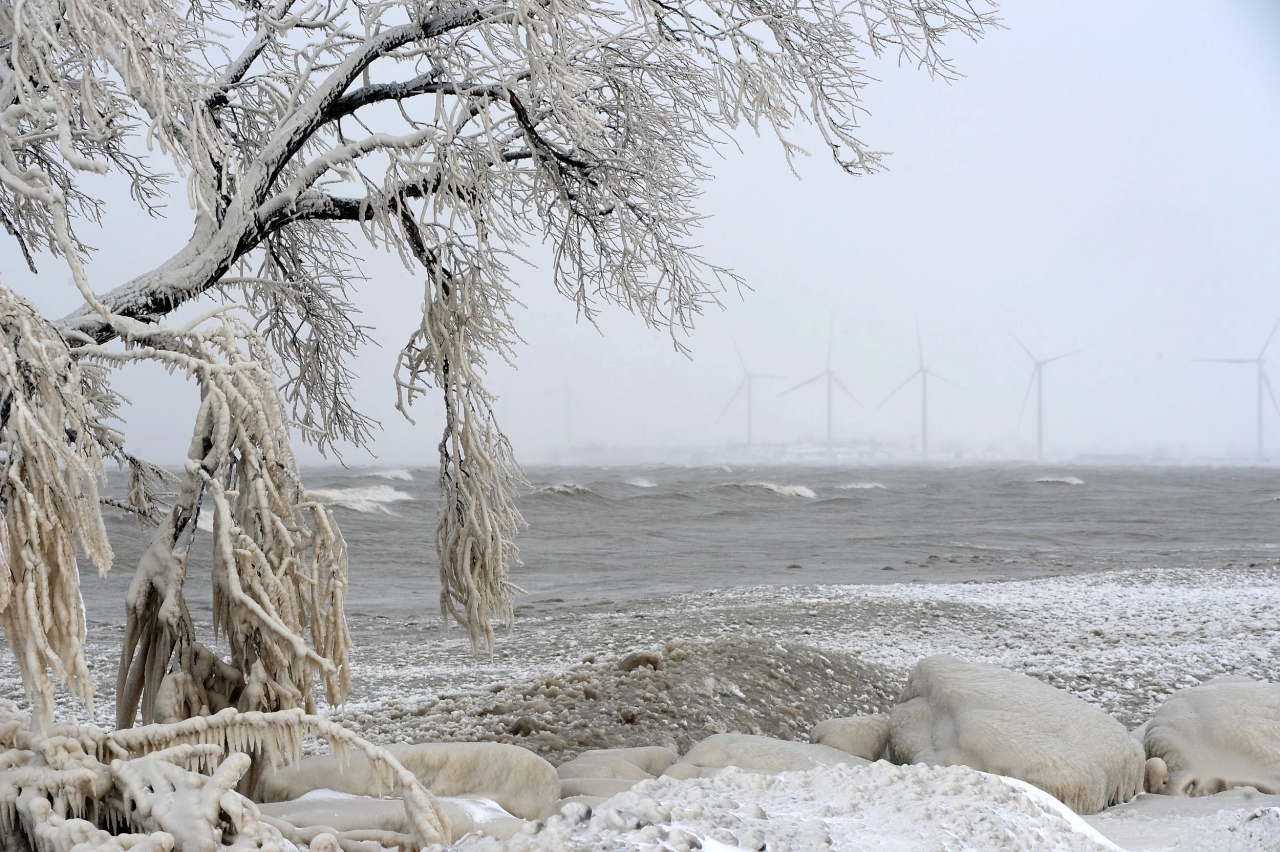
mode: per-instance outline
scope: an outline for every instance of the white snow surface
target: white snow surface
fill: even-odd
[[[478,844],[478,848],[516,852],[585,852],[592,849],[619,852],[667,852],[671,850],[769,850],[773,852],[949,852],[956,849],[989,852],[1115,852],[1118,848],[1082,821],[1069,818],[1050,797],[966,767],[896,766],[883,761],[867,765],[840,765],[768,776],[729,768],[715,778],[680,781],[666,777],[646,781],[600,804],[588,819],[575,825],[570,817],[553,817],[539,833],[518,835],[505,843],[491,841]]]

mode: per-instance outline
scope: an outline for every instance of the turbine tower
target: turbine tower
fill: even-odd
[[[1257,419],[1256,452],[1259,459],[1264,457],[1264,389],[1280,416],[1280,408],[1265,369],[1265,354],[1280,326],[1278,319],[1256,357],[1252,358],[1193,359],[1198,362],[1241,364],[1255,364],[1257,373]]]
[[[750,447],[753,443],[753,385],[755,380],[762,379],[780,379],[784,377],[764,374],[754,374],[749,372],[735,338],[730,335],[743,373],[743,378],[717,419],[717,423],[725,414],[745,388],[746,394],[747,446]]]
[[[917,343],[919,362],[919,367],[900,384],[877,408],[881,408],[901,390],[919,375],[921,382],[921,450],[923,459],[928,459],[928,411],[927,398],[928,380],[930,376],[943,381],[948,381],[925,365],[919,328],[917,323]]]
[[[826,427],[827,445],[829,450],[833,444],[833,424],[832,415],[833,387],[838,387],[861,408],[863,406],[841,381],[831,368],[833,329],[829,327],[828,350],[825,370],[779,394],[780,397],[825,378],[826,382]]]
[[[1044,461],[1043,440],[1043,369],[1045,365],[1078,353],[1079,349],[1046,359],[1037,359],[1027,346],[1014,336],[1015,340],[1032,361],[1034,365],[1025,396],[1019,419],[1020,424],[1024,415],[1033,384],[1036,390],[1037,402],[1037,456],[1038,460]]]

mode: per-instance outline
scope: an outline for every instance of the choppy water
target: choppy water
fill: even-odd
[[[1152,468],[931,467],[809,468],[712,467],[534,468],[527,471],[533,487],[521,496],[520,508],[531,527],[519,539],[523,563],[512,578],[530,594],[521,611],[578,602],[620,601],[698,589],[759,584],[929,582],[1030,577],[1131,566],[1216,568],[1280,559],[1280,471],[1266,468]],[[364,468],[311,470],[306,485],[334,506],[351,554],[349,613],[356,616],[434,617],[438,592],[433,537],[436,506],[435,471]],[[124,593],[147,536],[127,517],[108,518],[118,565],[107,578],[86,577],[83,582],[90,620],[121,623]],[[196,619],[208,618],[207,568],[194,561],[187,589]]]

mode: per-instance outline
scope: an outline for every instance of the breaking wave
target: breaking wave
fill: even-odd
[[[811,489],[802,485],[782,485],[766,482],[755,482],[729,486],[739,488],[759,488],[786,497],[797,497],[811,499],[815,499],[817,494]]]
[[[1041,484],[1054,484],[1081,485],[1085,484],[1082,480],[1073,476],[1068,476],[1064,477],[1044,477],[1038,478],[1033,482]]]
[[[363,513],[381,512],[392,514],[386,504],[403,501],[410,501],[414,499],[412,495],[388,485],[377,485],[365,487],[325,489],[309,491],[308,496],[329,504],[346,508]]]
[[[884,489],[885,486],[877,482],[854,482],[844,485],[836,486],[840,490],[859,490]]]
[[[403,469],[390,469],[392,470],[374,471],[370,475],[380,478],[391,480],[404,481],[414,481],[414,477],[410,471]]]
[[[594,497],[599,496],[595,491],[588,487],[574,483],[561,483],[546,486],[535,489],[534,494],[540,494],[557,495],[581,497]]]
[[[652,488],[656,487],[656,483],[645,477],[636,477],[627,480],[626,484],[640,488]]]

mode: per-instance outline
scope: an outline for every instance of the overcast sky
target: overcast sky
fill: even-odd
[[[823,439],[825,397],[821,382],[779,399],[775,394],[824,369],[830,328],[834,328],[832,366],[866,408],[836,399],[835,438],[911,442],[920,431],[919,392],[915,383],[876,408],[917,366],[916,322],[928,365],[952,383],[930,386],[930,445],[941,455],[991,453],[1014,457],[1034,455],[1034,402],[1018,423],[1032,365],[1013,335],[1042,357],[1085,349],[1045,369],[1045,441],[1048,454],[1152,452],[1225,458],[1254,451],[1255,375],[1250,365],[1193,364],[1195,358],[1256,356],[1280,312],[1280,5],[1272,0],[1009,0],[1001,9],[1007,27],[977,44],[954,42],[950,52],[965,77],[951,85],[891,64],[872,66],[881,82],[868,88],[863,139],[892,154],[886,174],[845,177],[807,134],[816,156],[798,163],[799,181],[788,170],[775,140],[748,137],[715,168],[702,208],[711,217],[703,232],[707,255],[742,274],[753,290],[725,296],[725,310],[708,313],[688,340],[692,359],[675,353],[668,337],[620,311],[606,311],[598,329],[575,319],[573,306],[551,291],[544,269],[519,269],[519,370],[494,369],[490,384],[500,395],[499,414],[521,457],[537,461],[564,444],[708,446],[746,439],[742,398],[717,420],[742,376],[731,342],[735,337],[751,370],[785,377],[756,386],[756,441],[780,443]],[[355,298],[381,344],[359,360],[362,402],[386,427],[376,449],[383,463],[434,465],[439,407],[422,403],[417,427],[395,415],[391,364],[414,324],[421,285],[395,261],[369,252],[370,281]],[[184,455],[197,396],[157,371],[142,370],[119,381],[134,403],[128,431],[136,452],[169,463]],[[90,272],[104,291],[164,258],[186,238],[191,217],[179,206],[171,222],[150,222],[119,201],[102,233],[83,232],[102,249]],[[76,305],[65,271],[48,258],[38,279],[23,273],[11,243],[4,247],[5,281],[59,316]],[[1267,441],[1280,459],[1280,418],[1268,404]],[[1268,353],[1280,364],[1280,339]]]

